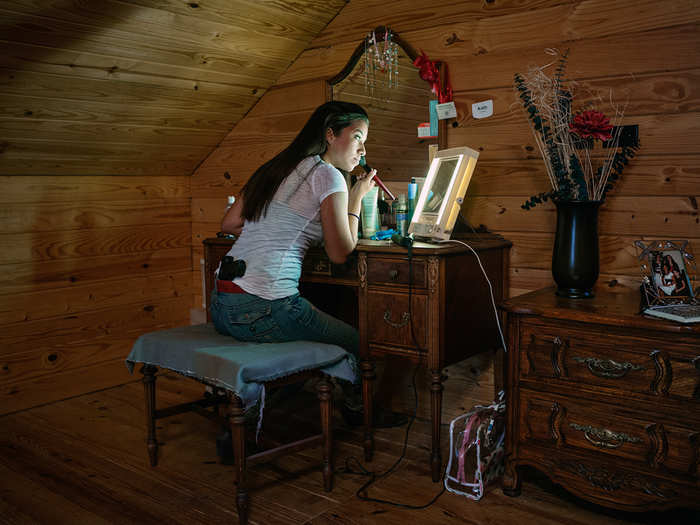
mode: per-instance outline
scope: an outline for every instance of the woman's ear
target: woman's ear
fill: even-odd
[[[334,139],[335,139],[335,135],[332,129],[333,128],[328,127],[326,131],[326,140],[327,144],[331,144]]]

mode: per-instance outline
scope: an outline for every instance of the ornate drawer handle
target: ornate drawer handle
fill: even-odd
[[[395,328],[400,328],[406,326],[410,319],[410,314],[407,312],[403,312],[402,317],[402,322],[398,323],[391,320],[391,310],[386,310],[383,317],[385,322],[391,326]]]
[[[586,364],[590,372],[596,376],[606,378],[613,378],[615,379],[624,377],[629,371],[635,371],[644,370],[643,366],[633,364],[628,362],[620,363],[610,359],[602,359],[590,357],[583,358],[574,356],[572,359],[577,362]]]
[[[395,269],[393,269],[389,271],[389,278],[394,281],[397,280],[399,271]]]
[[[576,430],[584,432],[585,439],[595,446],[601,448],[613,449],[618,448],[625,443],[638,443],[643,442],[641,438],[630,436],[626,434],[614,432],[610,430],[597,428],[588,425],[584,426],[573,423],[570,423],[570,427]]]

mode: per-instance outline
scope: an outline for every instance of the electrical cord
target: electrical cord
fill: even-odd
[[[412,505],[368,496],[367,491],[370,486],[381,479],[389,476],[399,465],[404,458],[406,453],[410,430],[417,416],[418,400],[418,393],[416,383],[416,376],[425,355],[425,349],[421,348],[417,340],[413,324],[412,305],[412,241],[411,237],[406,237],[403,246],[407,248],[408,264],[408,305],[409,323],[412,340],[419,353],[419,358],[414,368],[412,376],[412,386],[414,397],[413,412],[407,424],[401,453],[395,462],[385,471],[381,473],[367,470],[357,458],[353,456],[346,458],[345,467],[335,472],[369,476],[370,479],[357,489],[356,497],[363,501],[386,504],[392,506],[414,510],[424,509],[435,503],[445,491],[444,480],[446,473],[446,466],[440,481],[442,488],[430,501],[422,505]],[[350,465],[353,460],[360,470],[353,470]]]
[[[462,241],[454,239],[444,240],[438,241],[440,244],[453,242],[461,244],[468,248],[473,253],[476,258],[480,268],[488,285],[490,294],[491,301],[495,316],[497,326],[501,341],[505,352],[507,352],[507,345],[506,345],[495,301],[492,284],[488,277],[483,265],[476,251],[468,244]]]

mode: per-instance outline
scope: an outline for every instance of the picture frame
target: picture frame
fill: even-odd
[[[697,263],[695,258],[691,251],[688,240],[638,240],[634,243],[637,250],[637,259],[642,275],[641,289],[643,302],[649,307],[667,305],[690,304],[698,304],[700,290],[696,289]]]

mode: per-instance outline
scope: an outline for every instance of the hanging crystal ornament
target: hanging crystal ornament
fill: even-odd
[[[390,100],[390,90],[398,87],[399,80],[398,59],[398,45],[392,41],[391,29],[387,28],[382,42],[378,42],[375,31],[370,31],[365,39],[364,69],[365,85],[365,92],[372,98],[378,97],[385,101]],[[375,89],[379,89],[382,93],[375,93]]]

